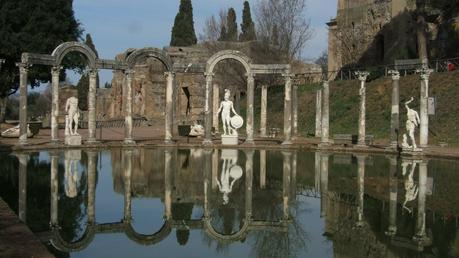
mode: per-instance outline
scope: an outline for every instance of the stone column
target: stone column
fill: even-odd
[[[315,129],[315,137],[321,137],[322,125],[322,91],[321,89],[316,91],[316,110]]]
[[[416,227],[416,231],[415,236],[412,238],[419,241],[423,241],[427,239],[426,230],[425,228],[426,224],[425,215],[426,217],[426,194],[427,188],[428,164],[428,160],[419,161],[419,176],[418,181],[419,179],[418,188],[418,205]]]
[[[399,97],[400,97],[399,85],[400,75],[399,71],[395,70],[390,70],[389,73],[391,75],[392,79],[392,97],[391,118],[390,137],[391,141],[390,144],[390,148],[395,149],[398,147],[398,136],[400,129],[399,113],[400,113],[399,103],[400,103]]]
[[[56,143],[59,141],[59,137],[58,133],[59,129],[58,127],[59,105],[59,79],[61,67],[57,66],[53,67],[52,67],[51,71],[52,77],[52,96],[51,117],[51,142]]]
[[[266,150],[260,150],[260,187],[261,189],[265,189],[266,187]]]
[[[321,139],[320,146],[326,146],[330,145],[329,132],[329,82],[327,81],[323,81],[322,96],[322,114],[321,127],[322,125],[321,132]]]
[[[205,105],[204,109],[205,119],[205,136],[203,141],[203,145],[212,145],[212,131],[211,133],[212,125],[212,109],[211,111],[212,103],[212,87],[213,73],[207,73],[205,74],[206,78],[205,97]]]
[[[215,133],[219,133],[219,114],[216,112],[218,111],[220,102],[219,97],[219,86],[218,84],[214,84],[213,89],[213,127],[215,131]]]
[[[165,209],[166,219],[171,219],[172,217],[172,188],[173,188],[172,184],[173,172],[174,174],[172,159],[172,151],[170,150],[165,150],[165,202]]]
[[[18,216],[21,221],[25,223],[26,223],[27,198],[27,165],[29,157],[27,154],[18,154],[17,157],[19,161],[19,173],[18,184],[19,190],[18,211]]]
[[[87,143],[95,143],[96,141],[96,100],[97,80],[97,76],[98,72],[97,69],[94,69],[89,72],[89,82],[88,103],[88,129],[89,133],[87,141]]]
[[[173,143],[172,139],[173,121],[173,104],[174,106],[173,98],[174,86],[175,74],[172,72],[166,72],[165,74],[167,82],[166,91],[166,97],[165,118],[165,143],[167,144],[171,144]]]
[[[429,83],[429,79],[430,75],[434,70],[424,68],[417,71],[420,75],[421,80],[420,101],[420,147],[422,148],[428,146],[428,132],[429,124],[428,111]]]
[[[260,136],[263,137],[267,137],[267,85],[262,85],[261,92],[261,103],[260,122]]]
[[[358,168],[358,202],[357,215],[358,213],[357,224],[358,226],[362,226],[363,224],[364,201],[364,187],[365,167],[365,163],[366,155],[359,155],[359,154],[355,156],[357,156]]]
[[[50,184],[51,197],[50,218],[50,224],[52,228],[57,227],[58,225],[58,207],[59,191],[58,170],[59,155],[58,152],[50,152],[51,166],[50,171],[51,169]]]
[[[134,72],[135,71],[130,69],[125,71],[125,86],[123,87],[125,91],[124,93],[125,97],[125,136],[124,143],[127,144],[133,144],[135,143],[133,139],[132,133],[133,129],[132,106],[132,81],[134,73]]]
[[[247,135],[246,139],[245,144],[253,144],[254,142],[254,89],[254,83],[255,83],[253,74],[249,73],[248,75],[247,73],[247,114],[246,121],[247,119],[246,127],[246,131]]]
[[[97,169],[96,165],[97,163],[98,153],[95,151],[89,151],[87,152],[88,160],[88,208],[87,206],[88,224],[91,224],[90,225],[95,223],[95,199],[96,187]]]
[[[291,184],[290,186],[291,180],[291,163],[292,153],[287,151],[283,151],[282,153],[283,157],[283,218],[284,220],[288,220],[290,218],[289,213],[290,190]]]
[[[293,85],[292,98],[292,124],[293,128],[292,133],[292,139],[296,139],[298,135],[298,85],[294,83]]]
[[[17,63],[20,71],[20,77],[19,94],[20,92],[19,101],[19,108],[20,106],[19,113],[19,145],[26,145],[27,143],[28,120],[27,113],[27,96],[28,88],[27,90],[28,73],[29,65],[25,63]]]
[[[397,226],[396,222],[397,218],[397,202],[398,188],[397,167],[398,163],[397,160],[397,156],[392,156],[388,157],[389,161],[390,161],[389,182],[390,191],[389,200],[389,226],[387,232],[386,230],[386,235],[390,236],[394,236],[396,234],[397,230]]]
[[[123,154],[124,172],[124,220],[123,218],[124,223],[130,223],[132,218],[131,210],[131,206],[132,196],[131,197],[132,190],[131,185],[132,181],[132,150],[124,150],[122,154]]]
[[[246,223],[249,223],[252,218],[252,196],[253,176],[253,161],[254,151],[252,150],[247,150],[246,152],[245,150],[246,158],[246,162],[245,166],[246,170],[246,176],[245,180],[246,188],[245,197],[246,205],[245,210],[246,208],[246,219],[247,219]]]
[[[360,87],[359,91],[360,99],[359,126],[358,141],[357,146],[360,147],[367,147],[365,139],[366,137],[366,90],[365,83],[367,78],[369,74],[368,72],[361,72],[359,71],[355,73],[355,74],[360,82]]]
[[[321,162],[320,167],[321,171],[320,176],[320,183],[321,203],[321,209],[320,216],[322,217],[326,217],[327,213],[326,206],[327,208],[328,192],[328,182],[329,162],[329,154],[327,153],[320,153]]]
[[[283,145],[287,145],[292,144],[291,140],[292,132],[292,76],[291,74],[287,74],[282,76],[286,77],[285,78],[285,84],[284,105],[284,138]]]

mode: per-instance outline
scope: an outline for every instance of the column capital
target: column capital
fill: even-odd
[[[295,76],[295,74],[288,72],[284,73],[283,72],[282,77],[284,77],[285,79],[289,79],[292,80]]]
[[[89,73],[90,78],[92,76],[93,77],[97,76],[98,72],[98,69],[91,69],[90,68]]]
[[[251,149],[247,150],[244,151],[244,152],[247,158],[249,158],[249,159],[253,157],[255,151]]]
[[[211,72],[208,72],[204,73],[204,76],[207,77],[211,77],[215,76],[215,73]]]
[[[133,69],[127,69],[122,72],[126,75],[133,76],[131,75],[135,74],[135,70]]]
[[[60,73],[60,71],[64,68],[61,66],[55,66],[51,67],[51,73],[54,73],[52,74],[56,73]]]
[[[15,66],[19,67],[21,73],[27,73],[29,68],[32,66],[32,65],[28,63],[19,62],[15,64],[17,65]]]
[[[355,76],[357,76],[359,81],[366,81],[367,77],[368,77],[369,73],[365,71],[358,71],[354,72]]]
[[[327,80],[323,80],[322,83],[323,86],[329,86],[329,81]]]
[[[430,76],[430,75],[433,71],[433,69],[429,69],[429,68],[424,67],[420,69],[418,69],[417,68],[416,73],[419,74],[422,80],[428,80]]]
[[[166,71],[168,72],[164,72],[164,75],[166,78],[170,76],[173,77],[175,77],[175,72],[171,71]]]
[[[391,75],[392,80],[399,80],[400,78],[400,74],[398,70],[390,70],[389,69],[388,74]]]

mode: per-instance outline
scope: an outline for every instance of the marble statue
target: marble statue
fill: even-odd
[[[416,111],[412,109],[407,105],[410,104],[413,100],[413,96],[409,101],[405,102],[405,107],[407,110],[407,115],[406,128],[407,134],[404,134],[403,137],[402,147],[405,149],[418,150],[415,139],[415,131],[416,127],[418,127],[420,123],[420,119],[417,111]],[[411,142],[411,146],[408,142],[408,136]]]
[[[227,145],[233,145],[238,143],[238,136],[237,129],[241,128],[243,124],[243,120],[241,116],[238,115],[233,106],[233,102],[229,100],[231,93],[229,89],[225,89],[224,100],[220,104],[217,114],[221,112],[221,116],[223,127],[222,144]],[[231,113],[234,113],[234,116],[231,116]]]
[[[237,163],[238,155],[237,150],[222,150],[222,154],[221,159],[223,159],[222,174],[221,172],[220,180],[216,179],[219,190],[223,195],[223,204],[225,205],[229,203],[229,194],[232,192],[235,182],[241,178],[243,174],[243,170]]]
[[[413,178],[415,169],[416,167],[416,162],[414,162],[402,161],[402,174],[405,178],[406,177],[404,182],[405,192],[405,199],[403,204],[403,208],[407,210],[410,213],[412,213],[412,210],[406,206],[407,203],[416,199],[418,194],[418,187],[415,183]],[[407,169],[410,165],[410,169],[408,175],[407,174]]]
[[[18,125],[11,128],[7,129],[1,133],[1,136],[5,138],[18,138],[20,133],[20,130],[19,125]],[[27,137],[32,137],[33,135],[30,130],[29,125],[27,125]]]
[[[193,125],[191,127],[190,131],[189,136],[204,136],[205,131],[203,126],[197,123],[197,121],[195,121]]]
[[[65,121],[66,122],[65,127],[65,135],[79,135],[77,132],[79,119],[78,100],[76,97],[71,97],[67,99],[66,103],[65,110],[67,113]]]

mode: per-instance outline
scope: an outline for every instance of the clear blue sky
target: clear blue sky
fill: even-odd
[[[179,5],[180,0],[74,0],[73,2],[76,19],[80,21],[86,33],[90,33],[101,58],[112,59],[118,54],[129,48],[138,48],[150,46],[161,48],[168,45],[170,41],[170,34]],[[314,30],[314,36],[303,51],[303,57],[310,59],[316,58],[327,46],[327,29],[325,23],[336,15],[337,0],[308,0],[308,7],[305,16],[309,19]],[[239,25],[241,21],[243,0],[192,0],[196,34],[202,33],[205,20],[212,15],[217,15],[220,9],[231,7],[235,8]],[[112,73],[106,70],[100,74],[102,84],[106,81],[111,81]],[[71,79],[75,84],[79,76],[70,75]],[[256,2],[248,0],[253,8]]]

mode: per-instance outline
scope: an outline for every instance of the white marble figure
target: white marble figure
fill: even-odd
[[[234,183],[242,177],[243,171],[241,167],[237,163],[237,151],[235,155],[225,156],[222,155],[223,162],[222,171],[220,178],[220,182],[217,178],[217,184],[220,192],[223,193],[223,204],[225,205],[229,203],[229,195],[232,191]]]
[[[193,125],[191,127],[189,135],[192,136],[204,136],[205,131],[203,126],[197,123],[197,121],[195,121]]]
[[[217,112],[218,115],[221,111],[221,119],[222,119],[224,135],[237,135],[236,128],[233,128],[231,124],[231,112],[232,112],[236,115],[234,116],[239,116],[234,109],[233,102],[229,100],[231,93],[229,89],[225,89],[224,99],[220,104],[220,106]]]
[[[408,138],[406,134],[403,135],[403,140],[402,147],[406,149],[412,149],[416,151],[417,147],[415,139],[415,135],[414,135],[416,127],[418,127],[420,123],[420,119],[417,111],[416,111],[412,109],[407,105],[410,104],[413,100],[413,96],[409,101],[405,102],[405,106],[407,110],[406,130],[411,142],[411,146],[408,142]]]
[[[20,133],[20,126],[18,125],[16,126],[15,126],[6,130],[1,133],[1,136],[7,138],[18,138]],[[33,136],[30,130],[29,125],[27,125],[27,137],[31,137]]]
[[[78,99],[75,97],[71,97],[67,99],[66,103],[65,110],[67,113],[65,121],[66,122],[65,127],[65,135],[79,135],[77,132],[79,119],[80,113],[79,115],[78,104]]]
[[[415,183],[413,178],[415,169],[416,167],[416,162],[402,161],[402,174],[405,178],[406,177],[404,182],[405,192],[405,199],[403,204],[403,208],[407,210],[410,213],[412,213],[412,210],[406,206],[407,203],[416,199],[418,194],[418,187]],[[408,166],[410,166],[410,170],[408,175],[406,175]]]
[[[65,175],[64,173],[65,183],[64,187],[65,189],[65,193],[68,198],[73,198],[77,196],[77,187],[80,181],[80,177],[78,173],[77,166],[77,164],[78,160],[71,159],[66,157],[65,162]]]

